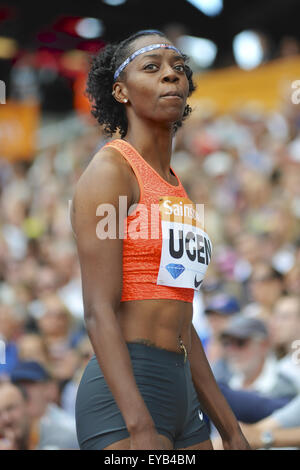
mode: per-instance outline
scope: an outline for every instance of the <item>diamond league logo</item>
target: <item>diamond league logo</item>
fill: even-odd
[[[171,263],[167,265],[166,264],[166,268],[171,275],[174,279],[178,278],[183,272],[185,269],[184,265]],[[200,286],[203,281],[203,280],[198,281],[197,279],[197,275],[196,273],[194,280],[194,287],[197,288]]]
[[[184,265],[171,263],[167,265],[166,268],[173,278],[175,279],[180,276],[185,269]]]

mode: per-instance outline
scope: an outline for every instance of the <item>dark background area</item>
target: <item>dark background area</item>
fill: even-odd
[[[103,39],[107,41],[117,41],[137,30],[147,28],[163,28],[169,23],[182,23],[187,28],[187,34],[211,39],[216,43],[221,54],[227,55],[231,52],[233,36],[245,29],[255,29],[265,32],[276,46],[283,36],[290,35],[300,38],[299,24],[300,14],[300,0],[224,0],[224,8],[218,16],[212,17],[207,16],[185,0],[128,0],[125,4],[115,7],[104,4],[101,0],[87,0],[76,2],[69,0],[57,0],[36,2],[36,0],[21,1],[11,0],[7,2],[0,2],[0,8],[6,6],[14,10],[10,18],[0,20],[0,35],[7,35],[18,40],[25,47],[38,47],[37,33],[41,31],[51,31],[59,16],[85,16],[99,18],[104,22],[105,28]],[[65,35],[59,39],[57,46],[65,48],[70,44],[69,38]]]
[[[217,45],[218,52],[212,68],[221,68],[235,64],[232,48],[232,42],[235,35],[244,30],[251,29],[263,34],[268,44],[268,60],[278,57],[278,52],[282,39],[290,36],[300,40],[299,20],[300,16],[300,0],[223,0],[223,11],[217,16],[209,17],[185,0],[128,0],[121,6],[109,6],[101,0],[86,0],[82,1],[64,0],[41,1],[31,0],[24,1],[11,0],[0,3],[0,36],[15,39],[18,44],[18,52],[16,57],[8,60],[0,58],[0,79],[6,82],[8,97],[10,92],[10,70],[23,53],[47,50],[54,54],[76,49],[94,52],[107,42],[122,40],[132,33],[141,29],[155,28],[165,31],[167,27],[173,24],[179,24],[184,34],[210,39]],[[72,32],[72,22],[75,17],[91,17],[101,19],[105,29],[103,34],[95,40],[82,38]],[[47,102],[51,104],[59,89],[67,102],[62,109],[71,107],[72,98],[67,80],[59,76],[54,87],[50,86],[47,92]]]

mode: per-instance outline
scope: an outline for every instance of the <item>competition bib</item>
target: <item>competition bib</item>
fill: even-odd
[[[189,198],[170,196],[160,197],[159,204],[159,209],[161,217],[162,241],[160,265],[157,280],[157,285],[162,285],[200,290],[204,277],[206,271],[211,258],[212,246],[210,239],[203,229],[203,215],[197,211],[197,206]]]

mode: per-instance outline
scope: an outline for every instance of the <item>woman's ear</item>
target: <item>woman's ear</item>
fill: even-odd
[[[127,90],[123,83],[119,82],[116,82],[113,87],[112,95],[113,95],[116,100],[117,101],[121,103],[128,103]]]

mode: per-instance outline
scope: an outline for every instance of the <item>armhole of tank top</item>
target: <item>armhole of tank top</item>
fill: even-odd
[[[184,189],[183,185],[182,185],[181,181],[178,176],[176,172],[174,170],[172,166],[170,164],[170,168],[173,174],[177,180],[178,182],[178,186],[174,187],[177,188],[181,188],[179,189],[183,188]]]
[[[131,167],[133,171],[138,182],[140,193],[140,197],[138,203],[137,202],[135,209],[126,217],[129,218],[135,216],[139,206],[140,205],[144,195],[144,187],[141,178],[137,169],[135,165],[118,146],[111,143],[110,146],[117,150],[127,161]]]

